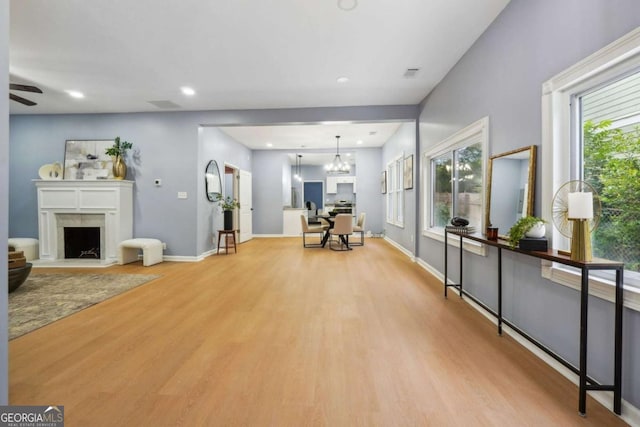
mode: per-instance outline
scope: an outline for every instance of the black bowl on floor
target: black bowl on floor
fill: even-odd
[[[8,271],[8,292],[13,292],[23,284],[29,275],[32,267],[32,263],[26,263],[26,266],[10,269]]]

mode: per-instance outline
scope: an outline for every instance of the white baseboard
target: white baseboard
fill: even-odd
[[[528,350],[577,386],[579,383],[579,377],[570,370],[506,325],[503,324],[503,333],[507,334]],[[622,416],[617,416],[632,426],[640,427],[640,410],[623,399],[622,402]],[[613,412],[613,392],[603,391],[588,391],[587,393],[606,408]],[[420,258],[416,258],[416,263],[442,282],[445,276],[438,270]],[[468,298],[464,298],[464,301],[475,309],[495,325],[497,325],[497,319],[489,312]]]
[[[383,239],[389,243],[401,252],[408,256],[411,260],[415,262],[416,260],[414,254],[402,246],[398,243],[386,236]]]
[[[197,257],[187,256],[163,256],[163,261],[184,262],[196,262],[200,261],[205,258],[202,255]]]

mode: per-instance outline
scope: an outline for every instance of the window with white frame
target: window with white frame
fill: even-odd
[[[402,227],[404,224],[404,220],[403,216],[404,206],[403,173],[403,158],[402,155],[389,162],[387,166],[387,222]]]
[[[543,120],[542,203],[543,213],[550,216],[552,196],[563,183],[573,179],[581,179],[590,183],[599,194],[602,205],[602,213],[599,226],[592,233],[594,256],[625,262],[625,287],[640,287],[640,251],[637,242],[640,237],[640,225],[637,220],[640,210],[640,138],[640,41],[640,28],[599,51],[543,84]],[[543,266],[543,276],[572,287],[579,288],[579,275],[561,266],[547,264]],[[613,299],[612,277],[593,271],[591,285],[592,293],[609,300]],[[568,240],[553,229],[553,246],[560,249],[568,248]],[[640,296],[633,304],[640,308]]]
[[[636,71],[632,74],[608,83],[603,86],[578,95],[573,105],[580,124],[579,132],[574,139],[572,158],[578,159],[575,178],[584,180],[590,184],[599,195],[602,210],[598,227],[592,233],[593,256],[624,262],[628,283],[635,278],[634,283],[640,278],[640,215],[640,72]]]
[[[488,118],[483,118],[453,135],[424,154],[425,180],[425,203],[424,234],[436,238],[443,235],[444,227],[450,223],[451,218],[458,216],[468,219],[471,226],[482,230],[484,218],[484,176],[488,136]]]

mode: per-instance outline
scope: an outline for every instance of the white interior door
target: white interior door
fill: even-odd
[[[252,175],[249,171],[240,170],[239,183],[240,220],[239,235],[239,242],[241,243],[251,239],[252,237]]]

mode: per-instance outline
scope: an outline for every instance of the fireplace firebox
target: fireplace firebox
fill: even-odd
[[[100,248],[101,243],[100,234],[100,227],[64,227],[64,255],[65,259],[87,258],[92,259],[101,259]]]

